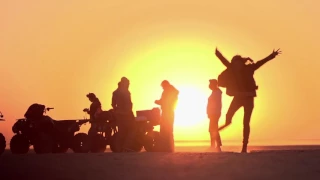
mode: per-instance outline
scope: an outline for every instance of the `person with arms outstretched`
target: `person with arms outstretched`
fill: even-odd
[[[254,108],[254,99],[256,96],[256,91],[258,88],[254,79],[254,74],[256,70],[266,63],[274,58],[281,53],[280,49],[274,50],[270,55],[265,58],[254,63],[252,59],[248,57],[242,57],[239,55],[234,56],[231,61],[231,63],[226,59],[217,48],[215,53],[219,60],[228,68],[222,73],[221,73],[218,79],[220,85],[220,79],[222,79],[226,85],[226,92],[229,96],[233,96],[233,99],[229,107],[228,111],[226,115],[226,124],[218,129],[221,130],[230,125],[233,117],[237,110],[242,107],[244,108],[243,126],[243,142],[242,153],[246,153],[249,139],[250,131],[250,123],[252,112]],[[246,64],[248,60],[252,63]]]
[[[208,99],[207,110],[207,115],[210,121],[209,124],[209,130],[211,142],[211,148],[216,150],[217,152],[221,152],[221,148],[222,144],[220,135],[218,129],[218,123],[221,115],[222,101],[222,92],[219,88],[218,85],[218,81],[215,79],[210,79],[209,82],[209,87],[212,91],[211,94]]]

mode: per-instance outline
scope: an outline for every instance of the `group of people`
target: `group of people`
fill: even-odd
[[[219,75],[217,79],[209,79],[209,88],[213,91],[208,99],[207,110],[207,115],[210,121],[209,126],[209,130],[211,142],[211,148],[219,152],[221,151],[222,142],[219,131],[220,131],[231,124],[234,114],[242,107],[244,108],[243,127],[243,140],[242,153],[246,153],[249,140],[250,130],[250,122],[252,113],[254,106],[254,99],[256,96],[256,91],[258,88],[254,79],[254,72],[267,62],[273,59],[282,52],[279,49],[273,52],[265,58],[259,61],[255,62],[249,57],[243,57],[239,55],[234,56],[230,62],[224,57],[217,48],[215,53],[219,60],[226,66],[226,70]],[[123,151],[127,152],[134,151],[131,148],[135,131],[134,124],[135,119],[132,107],[131,95],[129,89],[130,82],[126,77],[122,77],[117,89],[112,93],[112,106],[117,118],[118,132],[123,144]],[[161,99],[155,101],[155,103],[161,106],[160,136],[161,151],[170,152],[174,152],[174,138],[173,134],[174,114],[175,109],[178,99],[179,91],[165,79],[161,84],[163,91]],[[226,114],[226,122],[222,127],[218,127],[218,123],[221,115],[222,103],[222,92],[219,87],[226,88],[226,94],[234,97]],[[90,119],[94,120],[99,112],[101,112],[101,104],[99,100],[93,93],[89,93],[87,96],[92,103],[89,109],[83,110],[90,114]],[[93,123],[88,134],[93,133],[95,128]]]
[[[123,143],[121,146],[123,152],[131,152],[135,151],[130,147],[133,147],[134,139],[136,131],[135,124],[135,117],[132,109],[133,105],[131,98],[131,94],[129,90],[130,80],[123,76],[118,84],[118,88],[112,93],[112,107],[115,115],[117,119],[118,135],[119,141]],[[161,84],[163,91],[162,95],[160,99],[155,101],[155,104],[160,105],[162,111],[161,115],[160,128],[160,138],[158,143],[162,145],[157,147],[157,151],[168,152],[173,152],[174,150],[173,128],[174,118],[174,111],[177,103],[179,91],[172,85],[167,80],[163,80]],[[87,94],[88,99],[92,102],[89,109],[84,109],[90,116],[91,126],[89,130],[88,135],[90,136],[96,133],[96,126],[97,126],[94,122],[98,117],[101,111],[101,104],[99,100],[94,93]]]

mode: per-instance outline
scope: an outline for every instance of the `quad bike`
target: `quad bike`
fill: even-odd
[[[1,133],[0,134],[0,155],[4,152],[6,145],[6,143],[4,135]],[[3,116],[3,115],[0,111],[0,121],[4,121]]]
[[[131,149],[135,151],[136,152],[140,152],[143,148],[148,152],[153,152],[155,151],[154,147],[160,136],[160,132],[154,131],[154,126],[155,126],[159,125],[160,117],[160,109],[158,108],[154,108],[150,110],[148,110],[136,111],[137,116],[135,119],[135,137],[132,138],[133,142],[132,144],[133,144]],[[116,152],[121,152],[122,150],[121,146],[118,144],[121,143],[119,139],[118,132],[115,132],[110,139],[111,139],[110,143],[110,147],[111,151]]]
[[[47,108],[43,105],[39,104],[32,104],[28,109],[25,114],[25,118],[18,119],[16,123],[13,125],[12,130],[15,135],[12,138],[10,142],[10,149],[13,154],[24,154],[28,152],[31,145],[33,145],[34,150],[37,154],[50,153],[65,153],[70,148],[76,153],[81,153],[87,151],[88,147],[84,146],[84,142],[88,141],[88,136],[83,133],[73,134],[80,130],[80,126],[88,122],[88,120],[53,120],[48,116],[44,115],[48,111],[55,108]]]

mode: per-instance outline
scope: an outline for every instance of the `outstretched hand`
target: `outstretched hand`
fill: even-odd
[[[221,54],[221,53],[216,46],[215,52],[216,56],[222,55]]]
[[[270,54],[274,57],[275,57],[283,52],[279,49],[281,48],[277,49],[276,52],[274,49],[273,52]]]

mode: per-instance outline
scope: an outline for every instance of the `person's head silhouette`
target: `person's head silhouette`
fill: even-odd
[[[163,80],[161,84],[161,85],[164,90],[168,88],[169,86],[170,88],[170,84],[168,80]]]
[[[253,62],[254,61],[250,59],[252,58],[247,57],[243,57],[239,55],[236,55],[232,58],[231,63],[232,64],[237,67],[243,67],[249,60],[252,64]]]
[[[120,82],[119,83],[121,84],[117,84],[121,86],[120,87],[122,86],[123,88],[128,89],[130,84],[130,82],[128,78],[124,77],[122,77]]]
[[[86,95],[91,102],[92,102],[96,99],[96,95],[93,93],[89,93]]]
[[[210,79],[209,82],[209,87],[212,91],[213,90],[218,88],[218,81],[215,79]]]

